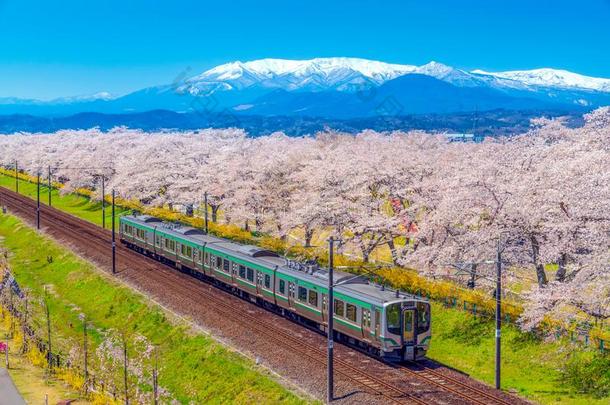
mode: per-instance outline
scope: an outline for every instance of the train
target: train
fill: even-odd
[[[328,304],[328,270],[310,262],[304,263],[285,258],[272,251],[251,245],[246,245],[210,235],[200,229],[181,224],[166,222],[153,216],[134,213],[119,217],[119,232],[120,242],[129,248],[198,278],[212,283],[241,297],[298,322],[317,329],[323,334],[327,334]],[[388,362],[416,361],[425,357],[431,338],[431,315],[430,304],[427,299],[384,287],[363,276],[336,270],[333,273],[334,283],[332,304],[334,339],[359,349]]]

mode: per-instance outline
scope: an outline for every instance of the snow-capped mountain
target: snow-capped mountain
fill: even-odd
[[[189,79],[180,89],[194,95],[210,94],[218,91],[239,90],[256,85],[265,88],[278,88],[290,91],[300,90],[315,91],[335,90],[344,91],[356,91],[360,86],[379,85],[389,80],[414,71],[417,66],[392,64],[356,58],[317,58],[309,60],[264,59],[248,62],[234,62],[221,65]]]
[[[532,86],[587,90],[606,92],[610,92],[610,79],[598,78],[586,76],[563,70],[545,68],[540,69],[517,71],[493,72],[488,72],[481,70],[475,70],[471,73],[487,76],[492,76],[498,78],[509,80],[525,85]]]
[[[610,104],[610,79],[590,77],[566,71],[546,68],[520,71],[492,72],[481,70],[465,70],[433,61],[420,66],[388,63],[357,58],[337,57],[305,60],[263,59],[246,62],[237,61],[220,65],[179,82],[142,89],[120,97],[114,97],[104,92],[90,96],[65,98],[47,101],[0,98],[0,114],[19,113],[54,116],[84,112],[123,113],[142,112],[161,109],[179,112],[196,112],[206,114],[227,113],[240,115],[281,116],[305,116],[345,118],[386,115],[403,115],[425,113],[448,113],[499,109],[512,110],[546,110],[579,111]]]

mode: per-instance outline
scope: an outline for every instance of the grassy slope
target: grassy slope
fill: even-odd
[[[42,237],[13,217],[0,215],[0,235],[3,239],[2,244],[11,251],[10,264],[17,280],[22,286],[30,289],[35,296],[43,296],[43,285],[51,285],[51,296],[52,326],[57,344],[61,346],[62,339],[71,338],[79,339],[82,333],[78,313],[82,311],[87,315],[95,327],[103,330],[112,328],[130,333],[139,333],[160,345],[160,362],[163,366],[160,376],[160,384],[168,389],[182,402],[192,401],[196,403],[220,402],[259,403],[280,402],[295,403],[304,402],[288,391],[242,356],[227,349],[206,336],[194,333],[185,325],[178,325],[170,320],[160,308],[146,301],[144,297],[123,286],[98,271],[94,267],[47,238]],[[93,334],[94,345],[100,343],[100,336]],[[45,258],[51,254],[54,260],[50,265]],[[74,305],[81,309],[75,312]]]
[[[569,353],[589,351],[578,344],[572,344],[566,341],[552,342],[544,342],[530,334],[523,333],[510,325],[502,328],[502,389],[513,391],[521,395],[542,403],[603,404],[609,403],[610,397],[595,399],[588,396],[571,392],[561,380],[560,368]],[[433,324],[431,347],[429,353],[429,357],[469,374],[475,378],[490,384],[494,384],[495,334],[495,324],[489,320],[477,319],[465,312],[446,308],[439,304],[433,303]]]
[[[59,190],[53,189],[52,194],[52,206],[79,217],[100,226],[102,225],[102,217],[101,202],[93,202],[86,198],[73,194],[60,195]],[[19,193],[28,196],[34,200],[37,196],[37,185],[24,181],[19,181]],[[0,186],[3,186],[13,191],[15,190],[15,179],[4,175],[0,175]],[[111,229],[111,207],[106,205],[105,220],[107,229]],[[41,204],[48,204],[48,192],[46,187],[41,187]],[[116,223],[118,227],[118,216],[126,211],[120,208],[116,208]]]
[[[542,342],[520,332],[512,327],[503,327],[503,387],[507,390],[513,390],[527,397],[546,403],[608,403],[608,398],[597,401],[583,395],[575,395],[567,390],[560,380],[559,366],[563,363],[566,353],[575,350],[583,350],[579,345],[572,347],[568,342],[554,343]],[[433,303],[433,337],[429,357],[461,370],[486,383],[493,384],[494,378],[494,324],[488,321],[478,321],[468,314],[458,310],[443,308],[440,304]],[[98,204],[96,213],[93,203],[82,197],[72,196],[60,196],[56,207],[66,207],[65,210],[79,216],[81,211],[78,207],[87,207],[83,214],[84,219],[93,218],[92,222],[101,223],[101,219],[96,222],[95,219],[101,217]],[[0,174],[0,185],[14,186],[14,180]],[[35,198],[35,185],[22,183],[19,188],[29,194],[33,188]]]

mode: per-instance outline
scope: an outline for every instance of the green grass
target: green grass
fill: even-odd
[[[580,404],[609,404],[610,397],[596,399],[590,396],[578,393],[566,383],[562,376],[561,370],[571,356],[585,355],[589,357],[601,356],[592,349],[587,349],[578,344],[565,341],[545,342],[531,334],[521,332],[513,326],[504,326],[502,330],[502,388],[541,403]],[[444,308],[441,304],[433,303],[432,314],[432,338],[429,357],[466,373],[477,379],[492,385],[494,381],[495,337],[495,324],[489,320],[478,319],[465,312]]]
[[[14,217],[3,214],[0,218],[0,234],[2,245],[10,251],[9,263],[13,272],[20,285],[30,290],[34,299],[44,297],[44,285],[50,286],[49,294],[54,342],[59,349],[68,350],[61,344],[71,340],[78,341],[82,335],[82,324],[77,317],[80,312],[85,313],[98,332],[90,335],[94,346],[101,342],[100,331],[114,328],[129,335],[137,333],[146,336],[150,341],[159,345],[159,363],[163,365],[160,374],[160,384],[169,390],[181,403],[302,403],[306,402],[279,384],[263,369],[256,367],[251,361],[219,344],[208,336],[196,333],[186,324],[175,320],[160,308],[149,302],[141,295],[122,285],[48,238],[41,236]],[[32,305],[31,309],[36,323],[40,328],[44,325],[40,305]],[[52,263],[48,263],[47,255],[54,257]]]
[[[86,197],[74,194],[61,194],[58,189],[53,189],[51,195],[51,205],[54,207],[100,226],[102,226],[103,219],[101,202],[92,201]],[[36,200],[37,196],[37,185],[20,179],[19,184],[19,193]],[[13,191],[15,190],[15,178],[4,175],[0,175],[0,185]],[[111,229],[111,206],[107,203],[105,213],[105,220],[106,228]],[[41,185],[41,204],[48,205],[48,188]],[[118,217],[128,211],[120,207],[116,207],[115,212],[115,222],[118,228]]]

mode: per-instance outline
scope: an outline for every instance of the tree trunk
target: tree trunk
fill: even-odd
[[[540,246],[538,240],[533,234],[530,238],[532,249],[532,260],[535,266],[537,278],[538,283],[539,287],[544,287],[548,281],[543,264],[538,263],[539,254]]]
[[[212,213],[212,222],[217,222],[218,212],[220,206],[218,205],[211,205]]]
[[[399,264],[399,258],[397,250],[393,239],[391,238],[390,237],[387,243],[387,244],[391,252],[392,260],[393,263],[398,266]]]
[[[556,275],[556,280],[560,282],[566,281],[565,280],[567,269],[566,270],[567,255],[566,253],[562,253],[559,259],[558,264],[558,269]]]
[[[314,233],[313,229],[310,229],[306,228],[305,233],[305,243],[304,247],[308,248],[311,247],[311,241],[313,237],[313,233]]]
[[[536,264],[536,273],[539,287],[543,287],[547,284],[548,280],[544,269],[544,265],[540,264]]]

